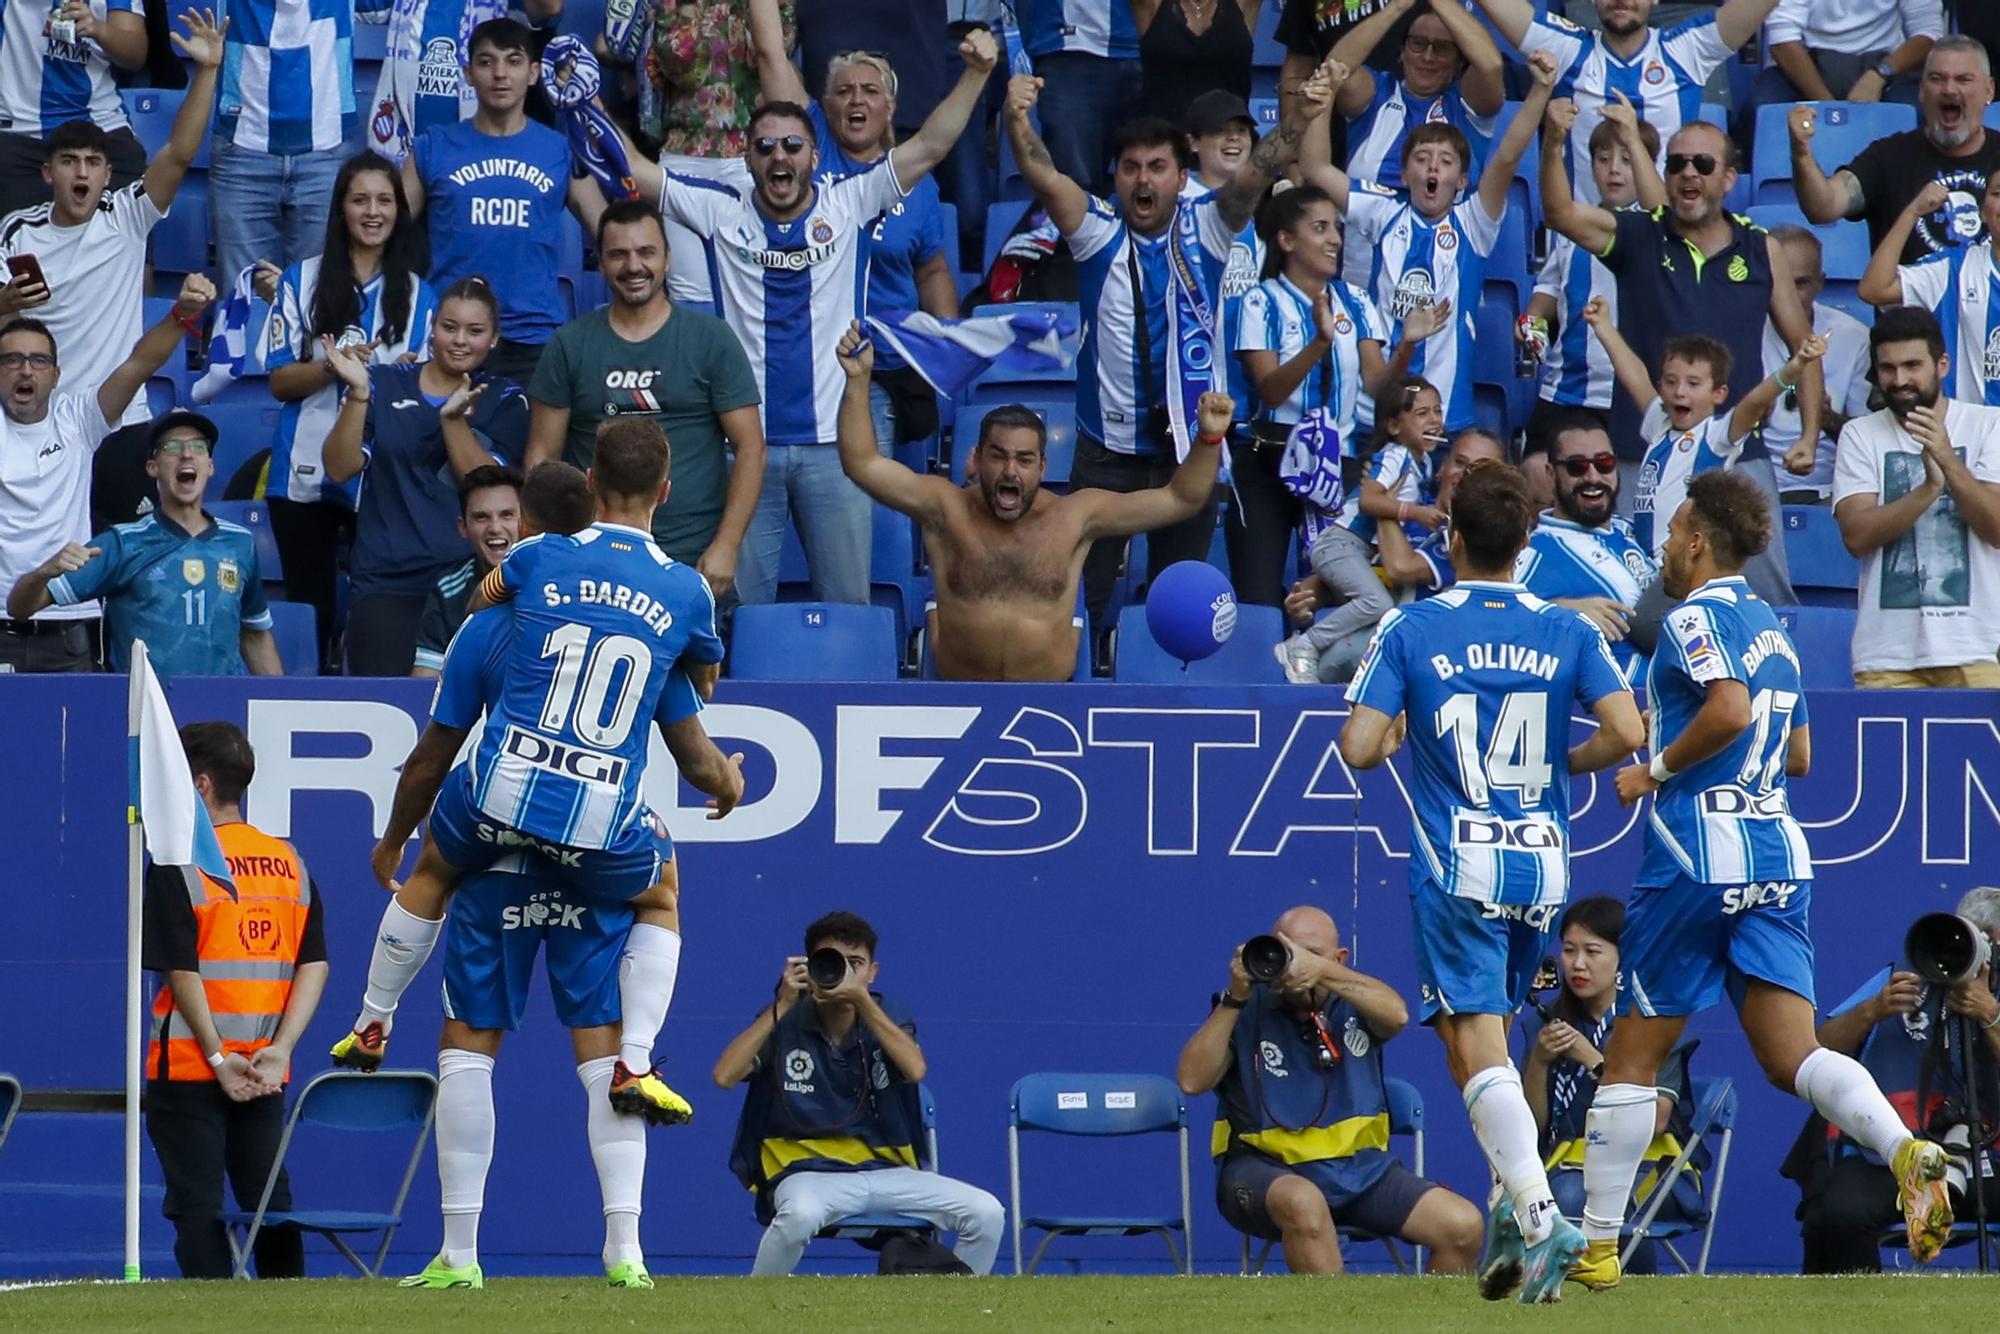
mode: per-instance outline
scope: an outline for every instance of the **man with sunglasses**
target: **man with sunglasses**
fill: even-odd
[[[1650,377],[1661,369],[1667,339],[1679,333],[1705,332],[1729,350],[1726,402],[1741,404],[1764,379],[1764,341],[1767,322],[1795,355],[1814,331],[1782,245],[1761,228],[1736,218],[1723,205],[1738,176],[1736,146],[1724,131],[1703,121],[1683,125],[1666,143],[1667,206],[1648,212],[1613,212],[1575,198],[1559,171],[1543,170],[1544,213],[1549,226],[1599,258],[1617,280],[1616,326]],[[1623,469],[1636,474],[1647,444],[1633,393],[1621,375],[1612,400],[1612,438]],[[1795,385],[1801,437],[1817,438],[1826,385],[1816,357],[1807,360]],[[1776,542],[1758,560],[1754,576],[1761,596],[1775,605],[1795,604],[1782,542]],[[1768,449],[1753,430],[1735,466],[1768,495],[1776,523],[1779,487]]]
[[[1657,616],[1642,628],[1634,619],[1643,594],[1657,581],[1658,566],[1633,534],[1629,521],[1615,514],[1620,488],[1617,460],[1600,416],[1586,408],[1556,408],[1548,423],[1554,490],[1553,508],[1543,512],[1515,567],[1515,578],[1536,596],[1580,612],[1612,642],[1615,661],[1630,680],[1640,655],[1650,652],[1657,633]]]
[[[1472,150],[1467,176],[1476,179],[1492,140],[1498,114],[1505,100],[1503,59],[1488,29],[1457,0],[1431,0],[1404,29],[1400,58],[1401,77],[1380,75],[1366,64],[1368,56],[1389,33],[1423,5],[1425,0],[1395,0],[1353,26],[1333,46],[1329,55],[1352,71],[1335,96],[1334,110],[1348,122],[1346,170],[1351,177],[1399,190],[1403,185],[1401,162],[1405,138],[1418,125],[1441,122],[1453,125],[1465,135]]]
[[[129,671],[131,641],[144,640],[156,668],[170,680],[185,675],[242,675],[282,675],[283,668],[274,639],[253,534],[241,525],[212,518],[202,507],[219,433],[212,419],[191,411],[173,410],[153,423],[147,473],[156,480],[160,505],[138,521],[95,535],[86,548],[70,543],[14,585],[8,599],[8,616],[23,620],[50,606],[71,607],[103,597],[109,634],[108,655],[113,671]]]
[[[1271,982],[1254,981],[1244,967],[1241,947],[1231,954],[1227,989],[1211,998],[1211,1014],[1181,1050],[1176,1079],[1188,1097],[1216,1092],[1217,1208],[1229,1225],[1250,1236],[1278,1243],[1293,1274],[1337,1274],[1344,1271],[1337,1228],[1344,1226],[1430,1248],[1432,1274],[1470,1274],[1477,1258],[1483,1223],[1473,1203],[1407,1169],[1389,1150],[1391,1115],[1385,1080],[1384,1047],[1408,1026],[1408,1007],[1393,987],[1353,969],[1334,920],[1320,908],[1302,904],[1281,914],[1271,931],[1289,951],[1284,973]]]
[[[1479,0],[1480,5],[1505,37],[1526,56],[1546,51],[1560,67],[1555,96],[1574,100],[1578,112],[1563,157],[1578,197],[1594,204],[1599,200],[1591,174],[1589,140],[1615,90],[1624,94],[1665,140],[1697,118],[1703,88],[1710,75],[1754,37],[1779,0],[1733,0],[1663,30],[1649,27],[1656,0],[1594,0],[1602,30],[1593,33],[1554,13],[1538,17],[1530,0]]]
[[[748,1085],[730,1161],[731,1170],[754,1195],[757,1218],[766,1225],[752,1269],[753,1278],[790,1275],[811,1239],[830,1224],[859,1215],[899,1214],[920,1218],[957,1235],[956,1258],[972,1275],[990,1274],[1005,1230],[1004,1209],[992,1193],[936,1172],[923,1120],[921,1083],[928,1069],[912,1017],[876,990],[878,933],[858,914],[835,910],[811,922],[804,933],[802,954],[787,957],[770,1003],[726,1046],[712,1073],[718,1088]],[[828,982],[825,964],[839,969],[837,980]]]
[[[902,202],[953,147],[979,103],[999,56],[993,37],[983,29],[968,33],[959,48],[967,70],[919,131],[868,167],[838,180],[819,180],[820,141],[811,110],[794,102],[766,101],[751,116],[747,181],[703,179],[667,172],[632,150],[633,178],[643,196],[657,193],[662,214],[706,240],[716,275],[719,312],[744,346],[755,374],[766,443],[764,482],[741,549],[736,576],[737,597],[747,605],[773,600],[786,523],[793,522],[803,542],[816,600],[866,603],[873,521],[870,502],[844,475],[836,446],[838,417],[846,380],[833,351],[857,314],[873,221]]]
[[[0,588],[12,590],[54,552],[70,551],[73,562],[55,574],[81,567],[89,534],[89,494],[93,457],[151,375],[162,367],[182,337],[198,328],[196,322],[216,293],[203,275],[184,278],[179,299],[162,320],[144,333],[125,360],[89,392],[57,392],[62,376],[56,336],[42,321],[20,316],[0,324],[0,475]],[[98,603],[88,599],[58,608],[39,602],[33,611],[11,611],[0,622],[0,671],[91,671],[97,666]]]

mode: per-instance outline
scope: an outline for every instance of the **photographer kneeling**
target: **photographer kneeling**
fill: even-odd
[[[816,1233],[842,1219],[864,1214],[900,1214],[920,1218],[957,1235],[956,1258],[978,1276],[991,1272],[1004,1228],[1004,1207],[986,1191],[918,1167],[928,1157],[917,1085],[927,1071],[912,1019],[872,989],[878,973],[876,932],[853,913],[832,912],[813,922],[804,933],[805,954],[787,958],[774,1001],[722,1052],[712,1076],[720,1088],[750,1084],[731,1156],[730,1168],[756,1196],[758,1218],[767,1225],[753,1265],[752,1276],[789,1275]]]
[[[1853,1055],[1865,1066],[1909,1128],[1946,1144],[1953,1163],[1947,1177],[1957,1218],[1966,1223],[1976,1212],[1963,1191],[1974,1170],[1972,1141],[1980,1141],[1978,1172],[1989,1218],[2000,1223],[2000,1191],[1993,1174],[2000,1161],[1993,1149],[1995,1119],[2000,1113],[2000,999],[1995,998],[1991,967],[1979,966],[1978,975],[1952,984],[1927,983],[1920,974],[1933,964],[1908,947],[1908,968],[1895,968],[1878,990],[1856,995],[1817,1029],[1820,1045]],[[1898,1223],[1897,1186],[1889,1167],[1814,1116],[1782,1168],[1802,1189],[1803,1274],[1881,1272],[1880,1241],[1885,1228]],[[1975,926],[1992,945],[2000,946],[2000,888],[1967,890],[1954,911]],[[1979,1076],[1973,1090],[1984,1135],[1970,1129],[1967,1058]]]
[[[1232,1226],[1252,1236],[1281,1242],[1288,1268],[1296,1274],[1338,1274],[1344,1269],[1336,1230],[1343,1225],[1430,1248],[1433,1273],[1471,1273],[1482,1241],[1482,1215],[1472,1203],[1412,1173],[1389,1154],[1390,1128],[1381,1046],[1407,1026],[1407,1006],[1388,985],[1350,969],[1333,919],[1317,907],[1301,906],[1284,912],[1272,930],[1276,941],[1260,937],[1251,964],[1273,980],[1255,981],[1239,948],[1231,958],[1228,990],[1215,998],[1211,1015],[1181,1051],[1178,1084],[1191,1097],[1215,1089],[1220,1104],[1214,1139],[1219,1211]]]

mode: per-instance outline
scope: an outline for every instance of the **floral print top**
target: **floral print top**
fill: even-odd
[[[643,98],[642,127],[649,136],[661,140],[662,152],[704,157],[736,157],[746,153],[749,114],[761,99],[745,0],[703,0],[678,4],[671,0],[649,0],[654,5],[653,40],[646,54],[645,75],[654,96]],[[796,45],[795,0],[779,0],[787,51]]]

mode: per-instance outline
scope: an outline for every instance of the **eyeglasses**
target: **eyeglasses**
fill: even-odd
[[[200,456],[208,456],[213,452],[210,443],[204,438],[181,438],[164,440],[156,446],[156,452],[170,456],[185,454]]]
[[[806,148],[806,140],[802,135],[792,134],[780,138],[768,137],[760,137],[752,141],[751,146],[754,153],[761,157],[770,157],[781,147],[788,155],[797,155]]]
[[[1605,452],[1594,455],[1571,456],[1555,462],[1572,478],[1581,478],[1594,471],[1599,474],[1608,475],[1615,473],[1617,468],[1617,459],[1613,453]]]
[[[1457,42],[1447,39],[1429,38],[1413,34],[1406,38],[1405,49],[1413,54],[1422,55],[1427,53],[1434,54],[1445,59],[1455,59],[1459,53]]]
[[[1705,177],[1712,175],[1718,167],[1718,160],[1714,155],[1703,153],[1695,154],[1668,154],[1665,160],[1666,172],[1669,176],[1677,175],[1691,166],[1698,175]]]
[[[52,369],[56,366],[56,357],[49,353],[33,353],[14,352],[0,354],[0,369],[14,372],[29,366],[38,371]]]

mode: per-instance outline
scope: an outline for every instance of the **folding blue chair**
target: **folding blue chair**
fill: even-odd
[[[1621,1264],[1630,1264],[1640,1244],[1652,1240],[1671,1257],[1683,1275],[1705,1276],[1715,1231],[1719,1219],[1738,1106],[1732,1078],[1724,1076],[1696,1077],[1690,1081],[1695,1108],[1686,1143],[1649,1196],[1642,1211],[1626,1228]],[[1715,1142],[1708,1150],[1711,1164],[1702,1188],[1704,1213],[1694,1217],[1661,1217],[1664,1206],[1673,1198],[1675,1185],[1689,1169],[1696,1153],[1712,1136]],[[1691,1267],[1673,1242],[1698,1231],[1703,1235],[1697,1262]]]
[[[231,477],[258,453],[269,450],[273,445],[283,407],[270,393],[268,378],[254,375],[228,383],[212,401],[198,408],[217,425],[219,438],[214,456],[215,472],[208,491],[219,500]]]
[[[1024,195],[1009,199],[1005,198],[988,206],[984,245],[983,265],[980,274],[982,280],[990,273],[1003,245],[1013,233],[1024,215],[1033,205],[1033,201]],[[1001,135],[1001,143],[1005,145],[1007,136]]]
[[[1113,678],[1120,683],[1189,684],[1283,684],[1286,678],[1273,649],[1285,636],[1282,609],[1275,607],[1238,604],[1236,625],[1229,640],[1212,656],[1186,665],[1156,644],[1147,625],[1143,605],[1126,605],[1118,614]]]
[[[1788,563],[1792,571],[1794,587],[1803,605],[1848,608],[1855,607],[1859,578],[1859,562],[1846,548],[1832,507],[1823,505],[1787,505],[1783,507],[1783,538]]]
[[[205,507],[214,518],[235,523],[249,530],[253,536],[261,577],[266,585],[283,582],[283,574],[279,552],[267,507],[263,501],[236,501],[207,501]]]
[[[0,1148],[4,1146],[22,1099],[22,1086],[14,1076],[0,1072]]]
[[[317,676],[320,669],[316,613],[311,604],[271,600],[267,605],[273,617],[273,633],[286,676]]]
[[[238,1278],[246,1278],[256,1236],[266,1226],[288,1225],[325,1236],[365,1277],[379,1278],[434,1120],[437,1082],[427,1071],[383,1070],[371,1074],[348,1071],[329,1071],[312,1079],[295,1099],[256,1210],[223,1213]],[[293,1209],[272,1212],[268,1205],[296,1132],[303,1126],[344,1133],[377,1133],[416,1130],[415,1142],[394,1198],[387,1211]],[[344,1238],[349,1234],[381,1233],[381,1239],[372,1264],[365,1263]]]
[[[149,88],[127,88],[119,91],[129,125],[151,161],[170,140],[172,125],[185,99],[185,90]],[[194,170],[206,172],[210,164],[210,134],[203,133],[192,166]]]
[[[886,607],[810,602],[781,602],[739,607],[735,612],[729,674],[737,680],[885,681],[897,679],[898,648],[892,611]]]
[[[1811,224],[1795,204],[1760,204],[1749,207],[1745,213],[1752,221],[1768,229],[1789,225],[1804,226],[1820,239],[1822,251],[1822,268],[1830,283],[1857,283],[1864,273],[1871,257],[1866,224],[1858,220],[1843,220],[1827,224]]]
[[[156,277],[156,285],[163,295],[178,293],[178,276],[210,270],[210,224],[207,181],[204,173],[191,171],[183,181],[167,216],[154,225],[150,235],[152,264],[159,274],[176,276],[171,283]]]
[[[1192,1274],[1188,1111],[1185,1097],[1171,1080],[1155,1074],[1089,1074],[1037,1073],[1018,1080],[1010,1093],[1008,1148],[1013,1247],[1016,1275],[1032,1275],[1056,1237],[1159,1235],[1165,1242],[1178,1272]],[[1076,1215],[1024,1214],[1021,1196],[1020,1143],[1022,1132],[1041,1132],[1064,1136],[1119,1137],[1172,1132],[1178,1139],[1180,1202],[1179,1215]],[[1045,1234],[1024,1268],[1021,1241],[1026,1230]]]
[[[1424,1104],[1421,1093],[1408,1081],[1388,1076],[1385,1080],[1391,1137],[1407,1135],[1413,1139],[1411,1170],[1420,1178],[1425,1169]],[[1399,1274],[1422,1271],[1423,1249],[1417,1247],[1413,1266],[1405,1260],[1396,1238],[1377,1234],[1361,1228],[1341,1228],[1338,1235],[1343,1243],[1381,1242]],[[1241,1272],[1245,1277],[1261,1274],[1276,1243],[1267,1239],[1252,1265],[1250,1235],[1242,1234]]]
[[[1861,150],[1880,138],[1918,127],[1915,107],[1894,103],[1856,103],[1818,102],[1819,113],[1812,146],[1815,160],[1828,175],[1854,158]],[[1787,119],[1796,103],[1763,104],[1757,108],[1752,165],[1752,202],[1756,204],[1791,203],[1797,199],[1791,175],[1790,140]]]
[[[1852,643],[1857,616],[1855,607],[1804,606],[1772,608],[1792,641],[1800,661],[1802,685],[1809,690],[1851,688],[1853,684],[1852,661]]]
[[[871,1215],[863,1214],[841,1219],[818,1231],[817,1238],[851,1240],[865,1244],[877,1241],[885,1234],[911,1231],[932,1234],[937,1230],[929,1221],[911,1216],[891,1214]],[[937,1117],[935,1096],[929,1086],[920,1083],[918,1088],[922,1117],[922,1126],[928,1146],[928,1171],[940,1171],[936,1125]]]

